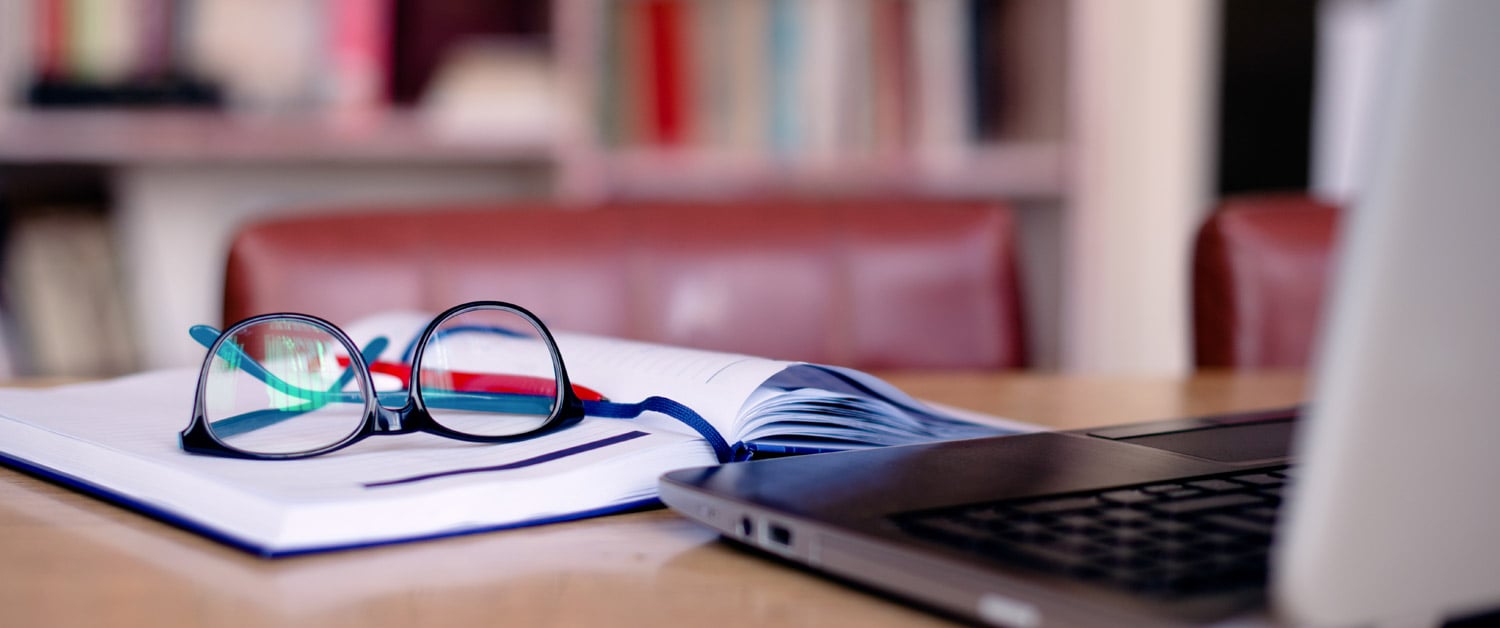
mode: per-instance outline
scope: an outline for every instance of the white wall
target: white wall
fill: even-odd
[[[1191,235],[1211,200],[1214,93],[1217,62],[1219,2],[1199,0],[1079,0],[1072,5],[1072,59],[1071,188],[1065,221],[1063,369],[1085,373],[1177,374],[1189,370],[1188,272]]]
[[[1313,191],[1326,198],[1347,203],[1354,200],[1364,168],[1363,157],[1371,148],[1368,143],[1374,95],[1382,75],[1381,53],[1391,6],[1389,0],[1321,0],[1318,14],[1314,106],[1312,132],[1312,170],[1310,178]]]

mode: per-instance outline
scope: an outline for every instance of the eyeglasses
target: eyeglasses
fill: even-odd
[[[533,438],[577,423],[585,414],[584,396],[605,407],[624,405],[606,403],[595,393],[571,385],[554,338],[537,317],[521,307],[497,301],[478,301],[455,306],[430,321],[410,350],[410,367],[376,361],[388,342],[378,338],[361,350],[344,331],[323,319],[301,314],[269,314],[246,319],[215,335],[211,328],[195,328],[194,334],[209,347],[198,381],[192,422],[180,435],[181,447],[188,452],[252,459],[297,459],[343,449],[372,435],[424,432],[475,443],[505,443]],[[397,390],[378,390],[372,372],[402,385]]]

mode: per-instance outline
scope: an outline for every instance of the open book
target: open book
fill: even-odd
[[[473,444],[420,433],[366,440],[350,448],[314,458],[285,461],[242,460],[189,454],[181,450],[176,437],[190,418],[197,369],[177,369],[50,389],[0,389],[0,456],[9,464],[33,471],[255,553],[271,556],[362,546],[573,519],[638,507],[655,501],[658,477],[668,470],[716,463],[715,452],[696,432],[669,418],[648,413],[634,420],[586,418],[578,425],[528,441],[498,445]],[[662,395],[694,409],[742,452],[800,453],[991,435],[1023,430],[1024,426],[999,420],[977,423],[931,409],[873,377],[851,370],[571,334],[556,334],[571,379],[622,403]],[[347,328],[357,343],[379,335],[401,340],[417,334],[427,317],[387,314]]]

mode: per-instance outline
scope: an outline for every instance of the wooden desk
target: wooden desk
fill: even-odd
[[[274,626],[653,625],[917,625],[942,623],[937,618],[812,575],[752,556],[717,541],[714,535],[663,509],[556,525],[371,549],[276,560],[258,559],[140,515],[9,470],[0,470],[0,626]],[[885,374],[890,381],[920,397],[1051,426],[1071,428],[1288,405],[1302,400],[1303,378],[1293,373],[1243,375],[1207,374],[1186,379],[1098,378],[968,373],[948,375]]]

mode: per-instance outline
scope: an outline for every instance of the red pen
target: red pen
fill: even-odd
[[[549,378],[518,375],[479,373],[449,371],[444,374],[455,390],[467,391],[496,392],[537,395],[552,395],[554,390],[554,381]],[[409,388],[411,384],[411,367],[405,364],[380,361],[368,364],[370,372],[390,376],[399,379],[403,388]],[[602,401],[606,398],[599,392],[574,383],[572,387],[577,398],[586,401]],[[347,368],[349,363],[348,357],[337,357],[339,365]]]

